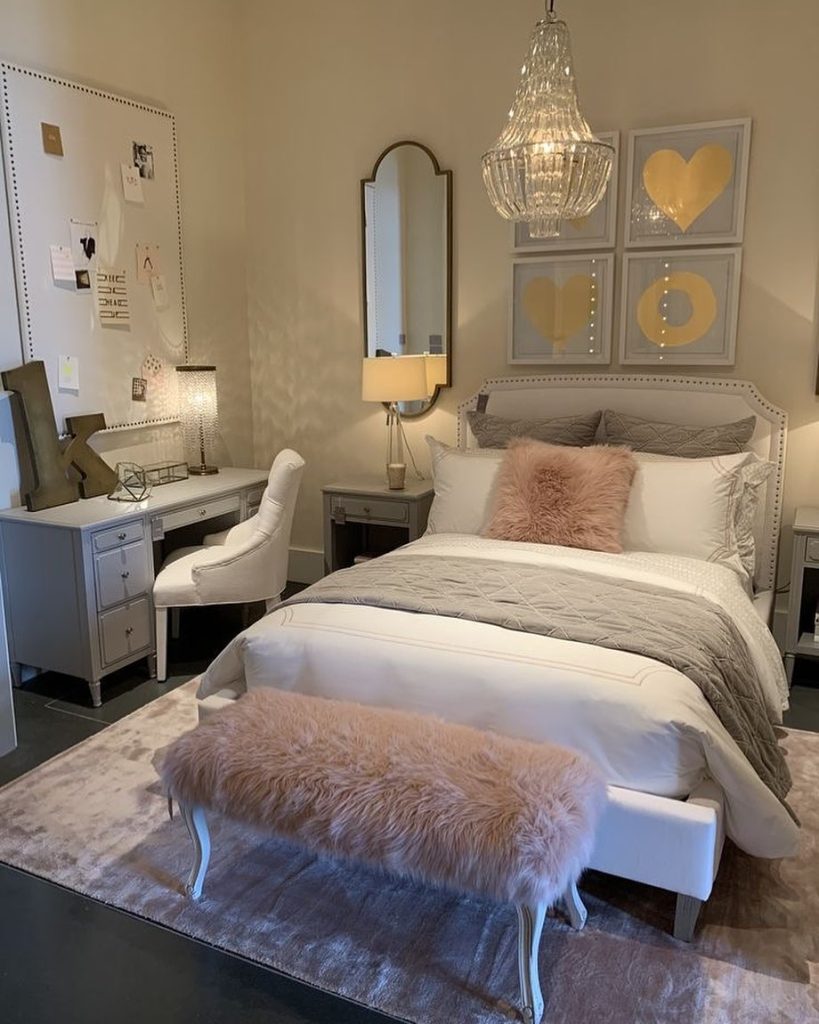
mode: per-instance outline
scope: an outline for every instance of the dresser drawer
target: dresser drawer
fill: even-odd
[[[245,496],[246,504],[246,508],[248,519],[258,511],[265,489],[264,485],[248,490]]]
[[[409,518],[408,503],[401,501],[390,501],[362,498],[343,495],[331,497],[331,515],[337,519],[346,519],[374,520],[401,523],[407,523]]]
[[[98,532],[93,535],[93,546],[95,551],[103,551],[143,539],[144,535],[143,523],[141,520],[107,530]]]
[[[806,546],[805,557],[807,561],[815,562],[819,563],[819,538],[813,537],[809,537],[806,541]]]
[[[152,521],[152,525],[159,524],[162,532],[166,532],[178,528],[240,510],[241,506],[241,499],[239,493],[221,498],[214,499],[203,504],[188,507],[167,513]],[[152,532],[157,536],[155,527]]]
[[[150,621],[150,605],[148,599],[144,597],[100,615],[98,620],[102,661],[104,665],[111,665],[133,654],[150,649],[151,642]]]
[[[95,556],[95,574],[98,609],[104,609],[144,593],[149,589],[149,577],[147,551],[144,541],[119,547]]]

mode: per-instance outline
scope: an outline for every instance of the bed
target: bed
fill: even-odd
[[[514,630],[483,622],[367,605],[318,602],[279,607],[234,640],[204,673],[199,689],[203,712],[254,687],[271,685],[307,693],[419,711],[529,739],[562,743],[588,753],[604,770],[608,783],[608,806],[598,833],[592,868],[667,889],[677,894],[676,936],[690,939],[702,903],[710,895],[726,835],[753,856],[776,857],[793,854],[799,833],[785,806],[763,783],[701,693],[682,672],[641,654]],[[430,535],[378,561],[399,579],[415,559],[471,560],[470,565],[514,564],[546,574],[572,573],[619,585],[651,587],[670,595],[689,595],[705,608],[721,608],[745,642],[770,721],[778,722],[787,703],[787,687],[780,657],[768,628],[772,608],[780,518],[786,417],[746,381],[681,377],[570,375],[491,379],[458,409],[458,446],[474,447],[466,413],[477,408],[502,417],[562,416],[608,408],[641,417],[690,424],[715,424],[754,415],[757,421],[748,448],[774,464],[753,525],[757,553],[751,595],[731,569],[683,556],[634,551],[622,555],[495,540],[453,533]]]

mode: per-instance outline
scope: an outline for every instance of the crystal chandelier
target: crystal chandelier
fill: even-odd
[[[556,18],[553,0],[548,0],[546,19],[537,22],[507,124],[495,144],[482,158],[483,179],[491,201],[501,216],[508,220],[528,223],[530,236],[541,238],[557,237],[562,221],[587,216],[603,197],[613,162],[613,147],[595,138],[579,109],[573,70],[569,33],[565,22]]]

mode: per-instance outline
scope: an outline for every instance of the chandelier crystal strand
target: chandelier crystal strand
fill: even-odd
[[[483,180],[491,201],[502,217],[515,222],[528,222],[530,236],[540,238],[557,237],[561,221],[587,216],[601,200],[610,176],[614,152],[613,147],[596,139],[578,106],[569,35],[566,24],[549,9],[545,20],[537,22],[507,124],[495,144],[482,158]]]

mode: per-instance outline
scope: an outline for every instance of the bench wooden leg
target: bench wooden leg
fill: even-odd
[[[194,862],[185,889],[186,895],[197,901],[201,897],[203,885],[209,862],[211,849],[210,838],[204,810],[201,806],[194,806],[190,807],[180,802],[180,809],[194,846]]]
[[[577,930],[582,930],[586,922],[588,914],[584,904],[579,894],[576,883],[572,883],[567,889],[562,898],[562,903],[569,921],[572,927]]]
[[[522,904],[517,906],[518,918],[518,957],[521,998],[524,1024],[541,1024],[544,1008],[544,1002],[539,981],[538,956],[541,935],[547,908],[545,904],[539,904],[532,906]]]

